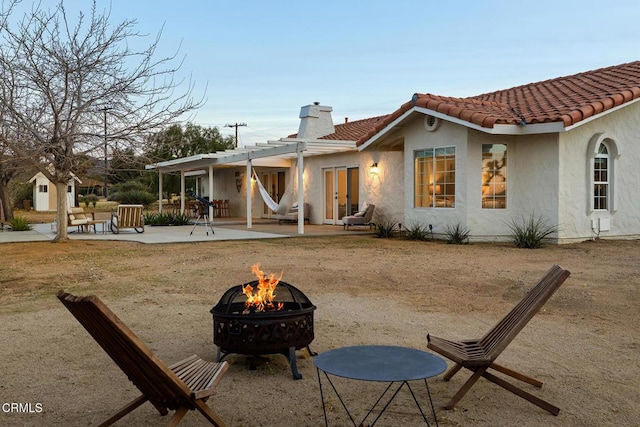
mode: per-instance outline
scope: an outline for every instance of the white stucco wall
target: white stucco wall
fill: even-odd
[[[544,220],[549,225],[557,224],[559,220],[558,211],[558,139],[556,134],[547,134],[524,136],[493,135],[471,130],[469,134],[468,183],[467,181],[469,198],[468,225],[472,235],[472,240],[493,241],[509,241],[511,232],[509,225],[515,222],[521,224],[531,218]],[[482,144],[507,144],[507,209],[482,209],[481,192]],[[549,236],[556,238],[556,234]]]
[[[311,224],[322,224],[324,217],[324,179],[323,170],[332,167],[359,167],[359,194],[360,206],[364,202],[377,205],[374,215],[386,215],[401,220],[403,216],[403,168],[401,152],[352,152],[318,156],[304,157],[305,175],[305,199],[312,205]],[[373,162],[378,162],[378,174],[371,174],[370,167]]]
[[[596,237],[605,238],[640,238],[640,198],[637,194],[640,181],[640,103],[636,102],[560,135],[560,171],[561,187],[560,222],[562,226],[560,238],[565,241],[578,241]],[[598,141],[613,143],[618,155],[611,153],[610,160],[613,166],[610,183],[613,200],[612,209],[596,211],[591,210],[592,182],[591,157],[588,152]],[[610,221],[610,229],[599,231],[597,222],[601,217]],[[592,229],[592,220],[596,220],[594,229]]]
[[[436,131],[431,132],[426,130],[424,126],[424,116],[418,114],[415,119],[406,124],[403,131],[404,139],[404,180],[405,192],[404,196],[405,212],[405,218],[404,222],[407,226],[432,224],[434,233],[442,233],[449,224],[453,226],[459,223],[463,226],[467,226],[467,188],[464,184],[468,177],[467,144],[467,131],[465,127],[442,121]],[[446,146],[455,146],[456,152],[456,200],[455,207],[449,208],[414,208],[414,151]]]
[[[403,133],[405,140],[404,150],[405,221],[408,226],[416,224],[425,225],[432,224],[435,234],[444,233],[448,226],[460,225],[469,229],[471,241],[508,241],[511,232],[509,226],[514,219],[518,222],[531,216],[547,220],[549,224],[555,224],[558,220],[558,149],[557,136],[553,134],[530,136],[514,136],[492,135],[477,131],[443,120],[435,131],[426,131],[421,115],[404,126]],[[456,146],[456,205],[451,208],[414,208],[414,151],[447,146]],[[483,209],[481,196],[482,184],[482,144],[507,144],[507,209]]]
[[[310,224],[324,224],[324,169],[336,167],[359,167],[359,194],[360,206],[364,202],[376,205],[375,215],[386,215],[398,221],[404,221],[404,177],[403,156],[401,151],[384,151],[352,152],[304,157],[304,200],[311,205]],[[244,217],[246,213],[246,194],[245,167],[237,167],[214,169],[214,186],[213,199],[230,199],[231,217]],[[286,171],[286,186],[292,185],[294,201],[297,196],[297,163],[294,159],[290,168],[275,168],[255,167],[258,173],[265,171],[275,172]],[[252,184],[252,218],[263,218],[263,202],[256,184]],[[199,195],[208,196],[208,175],[202,175],[199,179]],[[238,194],[235,183],[237,171],[242,182],[242,188]],[[373,162],[378,162],[378,174],[371,173],[370,167]],[[336,224],[341,224],[340,220],[336,218]],[[275,218],[275,214],[270,215]]]

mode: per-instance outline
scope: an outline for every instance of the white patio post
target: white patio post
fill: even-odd
[[[297,149],[297,161],[298,195],[298,234],[304,234],[304,213],[303,174],[304,165],[303,162],[303,152],[301,148],[300,144],[298,144]]]
[[[185,212],[185,174],[184,170],[180,170],[180,176],[181,194],[180,192],[181,204],[180,211],[184,216]]]
[[[213,172],[213,165],[209,165],[208,183],[208,187],[209,201],[212,202],[213,200],[213,181],[214,177]],[[213,217],[214,213],[214,209],[212,204],[210,204],[208,208],[209,214],[209,220],[210,222]]]
[[[247,208],[246,206],[247,224],[247,229],[252,229],[252,200],[251,196],[252,190],[251,184],[252,168],[252,164],[251,159],[248,159],[246,166],[246,187],[247,191],[246,200]]]
[[[158,169],[158,173],[159,193],[159,212],[162,213],[162,209],[163,205],[162,201],[163,199],[162,195],[163,181],[162,173],[160,169]]]

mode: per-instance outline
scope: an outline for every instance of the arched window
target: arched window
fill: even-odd
[[[605,133],[596,133],[591,139],[589,144],[587,161],[588,179],[588,215],[595,211],[608,211],[612,212],[616,210],[616,178],[616,164],[617,160],[620,156],[619,148],[612,136]]]
[[[597,153],[594,158],[594,162],[593,169],[594,173],[593,182],[593,210],[609,210],[610,194],[610,164],[609,151],[604,143],[600,142]]]

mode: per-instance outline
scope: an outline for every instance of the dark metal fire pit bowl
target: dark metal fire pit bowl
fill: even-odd
[[[314,339],[313,313],[316,308],[301,290],[281,280],[276,287],[274,302],[282,303],[284,307],[279,311],[250,312],[244,315],[246,297],[242,292],[244,286],[250,285],[255,289],[260,281],[256,280],[245,284],[234,286],[225,292],[218,303],[210,311],[213,318],[213,342],[218,348],[216,360],[220,361],[231,353],[249,355],[281,354],[288,357],[294,379],[301,379],[302,375],[297,370],[295,351],[306,347],[310,355],[315,355],[308,346]]]

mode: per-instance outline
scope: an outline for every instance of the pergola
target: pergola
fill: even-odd
[[[202,154],[146,165],[146,170],[157,170],[159,179],[159,209],[162,210],[162,173],[180,172],[181,180],[180,200],[181,212],[185,210],[185,176],[191,172],[204,170],[208,172],[209,194],[213,194],[213,172],[214,168],[245,165],[246,169],[245,177],[247,189],[251,189],[252,166],[283,167],[290,167],[292,159],[297,159],[297,201],[299,206],[303,206],[303,177],[304,165],[303,160],[305,156],[321,155],[356,150],[355,141],[304,140],[295,138],[283,138],[279,140],[217,152]],[[247,207],[246,214],[247,228],[252,229],[252,191],[247,191],[246,201]],[[304,234],[304,220],[303,215],[298,215],[298,234]],[[209,206],[209,214],[211,218],[213,208]]]

